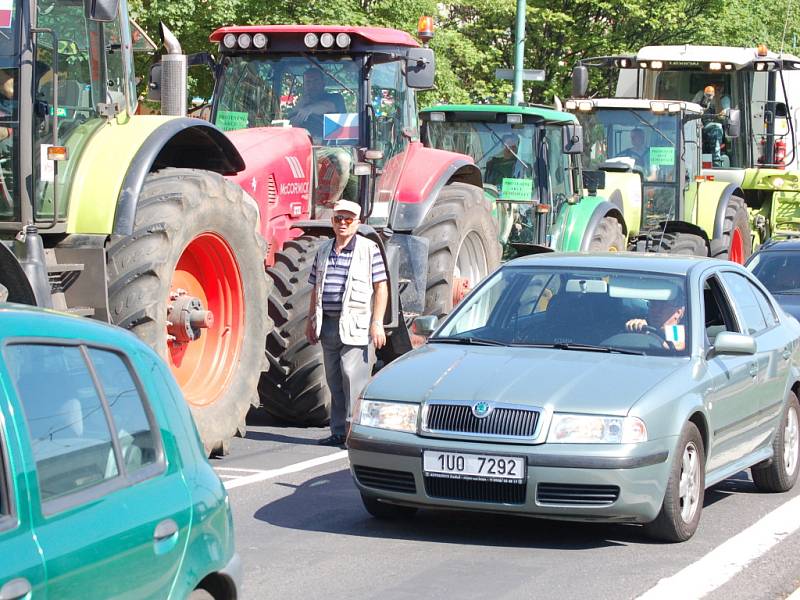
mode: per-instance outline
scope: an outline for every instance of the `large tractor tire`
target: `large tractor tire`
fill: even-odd
[[[429,239],[428,270],[424,313],[439,316],[448,314],[467,292],[500,264],[502,248],[499,242],[498,225],[492,215],[492,209],[481,189],[465,183],[451,183],[443,188],[435,203],[421,224],[412,233]]]
[[[611,216],[606,216],[598,223],[593,232],[589,246],[589,252],[618,252],[626,250],[626,237],[622,225],[619,220]]]
[[[112,322],[130,330],[157,351],[169,365],[191,409],[198,430],[209,455],[227,453],[230,438],[245,433],[245,416],[251,404],[258,404],[257,386],[260,374],[267,366],[263,344],[272,325],[265,308],[271,283],[264,270],[265,243],[257,231],[258,207],[240,188],[216,173],[186,169],[165,169],[148,175],[140,195],[132,236],[112,238],[108,251],[109,310]]]
[[[752,252],[752,238],[748,213],[745,202],[742,198],[733,195],[730,199],[725,211],[722,240],[712,240],[711,249],[711,256],[743,264]]]
[[[262,374],[259,386],[261,405],[267,413],[280,420],[303,426],[322,426],[330,421],[330,392],[326,384],[321,345],[310,345],[306,338],[306,329],[312,287],[307,282],[317,249],[325,238],[306,235],[285,243],[282,251],[275,253],[275,265],[267,270],[274,283],[269,299],[269,315],[276,325],[267,338],[266,350],[270,366],[268,371]]]
[[[708,248],[705,239],[699,235],[685,232],[672,232],[662,233],[658,231],[654,231],[648,235],[648,250],[651,252],[670,254],[696,256],[708,256]]]

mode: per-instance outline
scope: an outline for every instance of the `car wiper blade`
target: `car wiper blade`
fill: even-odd
[[[434,338],[430,338],[428,342],[436,342],[460,344],[490,346],[506,346],[509,344],[493,340],[476,337],[438,337]]]
[[[531,344],[517,343],[513,344],[514,346],[540,348],[551,348],[565,350],[570,350],[589,351],[620,354],[635,355],[645,356],[644,351],[632,350],[607,346],[600,346],[588,344],[572,343],[559,342],[547,344],[543,343],[535,343]]]

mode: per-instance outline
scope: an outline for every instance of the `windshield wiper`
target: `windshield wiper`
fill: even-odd
[[[642,356],[646,355],[643,351],[633,350],[607,346],[601,346],[588,344],[559,342],[550,344],[544,343],[534,343],[530,344],[520,343],[516,343],[511,345],[522,347],[545,348],[551,348],[563,350],[568,350],[589,351]]]
[[[470,345],[493,346],[506,346],[509,344],[493,340],[476,337],[438,337],[434,338],[430,338],[428,342],[438,342]]]

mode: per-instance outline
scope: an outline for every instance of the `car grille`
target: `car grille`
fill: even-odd
[[[536,500],[538,504],[547,504],[593,506],[603,506],[613,504],[618,498],[620,490],[618,486],[543,483],[539,483],[537,487]]]
[[[388,491],[407,493],[416,493],[416,486],[413,473],[407,472],[383,469],[369,467],[356,465],[353,469],[358,482],[365,486]]]
[[[432,403],[427,406],[427,419],[423,428],[428,431],[436,433],[464,433],[487,436],[493,436],[515,438],[534,438],[539,415],[539,411],[533,409],[523,408],[495,407],[486,417],[478,418],[473,414],[471,405],[463,404],[444,404]]]
[[[509,504],[524,504],[526,492],[526,482],[498,482],[478,480],[454,479],[444,477],[424,476],[425,491],[429,497],[454,500]]]

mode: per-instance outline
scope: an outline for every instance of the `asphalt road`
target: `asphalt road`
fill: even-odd
[[[707,491],[700,529],[690,541],[680,544],[653,543],[634,526],[568,523],[476,513],[422,510],[411,521],[379,522],[364,510],[350,474],[346,456],[341,450],[315,446],[316,439],[326,436],[326,430],[278,427],[252,418],[247,438],[234,440],[229,457],[211,461],[228,487],[235,520],[237,548],[244,562],[244,600],[311,598],[385,599],[416,598],[510,599],[621,598],[681,598],[704,597],[716,600],[785,599],[800,586],[800,530],[788,525],[800,511],[800,486],[786,494],[758,494],[745,471]]]

